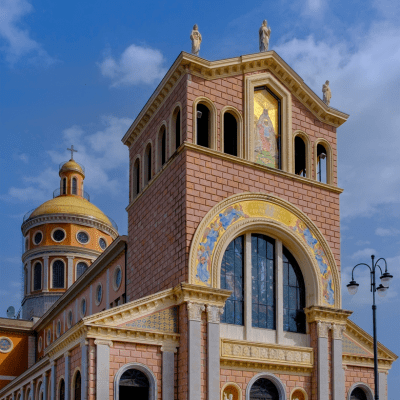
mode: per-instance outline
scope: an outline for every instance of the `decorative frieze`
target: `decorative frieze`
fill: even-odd
[[[207,315],[207,319],[208,323],[220,323],[220,318],[224,311],[224,308],[222,307],[215,306],[211,305],[207,305],[206,307]]]
[[[205,312],[205,308],[204,304],[189,302],[187,303],[188,315],[188,319],[191,320],[197,321],[201,321],[201,315],[204,310]]]

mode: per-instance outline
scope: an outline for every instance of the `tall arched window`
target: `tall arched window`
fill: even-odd
[[[279,400],[279,392],[275,384],[268,379],[264,378],[260,378],[251,386],[250,395],[250,400]]]
[[[139,194],[140,190],[140,164],[139,159],[136,159],[136,160],[133,167],[132,178],[133,193],[133,197],[137,196]]]
[[[236,156],[238,155],[238,124],[236,119],[234,115],[228,112],[225,112],[223,117],[224,119],[224,139],[223,137],[224,143],[224,153]]]
[[[166,131],[165,126],[162,126],[159,133],[158,140],[158,168],[160,168],[165,164],[166,160]]]
[[[28,292],[28,273],[26,265],[24,270],[25,278],[25,294],[29,293]]]
[[[38,261],[34,266],[34,285],[33,290],[40,290],[42,285],[42,266]]]
[[[320,182],[327,183],[327,160],[328,162],[327,152],[325,148],[322,144],[318,144],[317,147],[317,180]]]
[[[275,329],[275,260],[274,239],[268,237],[260,234],[252,234],[252,296],[252,326],[260,328]]]
[[[84,262],[78,262],[76,269],[76,275],[77,279],[88,269],[88,265]]]
[[[295,174],[304,177],[306,177],[306,146],[304,141],[300,136],[296,136],[294,145],[295,147]]]
[[[74,386],[74,400],[81,400],[81,375],[79,370],[76,374]]]
[[[65,400],[65,383],[63,378],[60,383],[59,390],[59,400]]]
[[[62,181],[62,193],[63,195],[67,194],[67,179],[64,177]]]
[[[172,122],[171,126],[172,130],[172,139],[173,143],[172,145],[175,151],[180,146],[181,142],[181,117],[180,108],[178,107],[177,106],[172,115]]]
[[[77,192],[77,180],[74,176],[74,178],[72,178],[72,194],[75,194],[76,196]]]
[[[231,290],[232,294],[226,302],[223,315],[221,317],[221,322],[238,325],[244,325],[244,290],[243,279],[244,275],[243,240],[243,236],[240,236],[232,241],[228,246],[224,254],[221,266],[221,288]]]
[[[57,260],[53,262],[52,271],[52,287],[55,288],[64,288],[64,281],[65,265],[63,261],[61,260]]]
[[[149,398],[150,385],[149,381],[147,377],[142,371],[135,369],[127,369],[122,375],[119,381],[119,400],[127,400],[131,399],[140,400],[148,400]]]
[[[301,333],[306,333],[306,320],[304,311],[305,303],[305,287],[303,277],[300,269],[295,259],[286,248],[283,248],[283,326],[283,330],[285,331]]]
[[[196,134],[197,138],[196,143],[201,146],[207,147],[211,147],[211,136],[210,138],[211,130],[211,120],[210,111],[208,107],[204,104],[199,103],[201,104],[197,104],[196,113],[197,125],[197,130]]]
[[[148,146],[146,148],[144,156],[144,164],[145,172],[144,170],[145,176],[145,183],[146,185],[149,181],[150,182],[152,175],[152,157],[151,144],[148,144]]]

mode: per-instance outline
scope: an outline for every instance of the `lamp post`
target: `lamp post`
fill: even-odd
[[[359,285],[354,279],[354,271],[358,266],[363,265],[368,267],[370,271],[371,287],[371,291],[373,294],[373,303],[372,307],[373,313],[373,336],[374,358],[374,370],[375,392],[375,400],[379,400],[378,375],[378,363],[377,344],[376,321],[376,313],[375,294],[376,291],[380,297],[384,297],[388,288],[389,282],[393,277],[387,270],[387,263],[384,258],[380,258],[374,263],[375,256],[371,254],[371,266],[364,263],[360,263],[353,267],[352,274],[352,279],[347,286],[350,295],[356,294]],[[375,272],[378,267],[381,273],[380,279],[382,283],[376,288],[376,279]],[[382,268],[377,264],[381,261],[385,261],[385,272],[382,272]]]

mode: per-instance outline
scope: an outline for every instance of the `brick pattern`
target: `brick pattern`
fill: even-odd
[[[345,370],[345,392],[346,397],[350,388],[354,383],[362,382],[369,385],[373,393],[375,389],[374,378],[374,372],[373,368],[363,367],[352,366],[348,366]]]

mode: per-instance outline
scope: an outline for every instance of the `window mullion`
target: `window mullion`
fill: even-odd
[[[282,243],[280,240],[275,240],[275,266],[276,294],[276,343],[281,344],[283,343],[283,281],[283,272]]]
[[[250,340],[251,331],[252,327],[252,312],[251,314],[252,306],[252,277],[251,273],[252,269],[252,261],[251,244],[252,242],[251,233],[247,233],[245,236],[245,249],[244,253],[245,258],[244,269],[244,279],[245,295],[244,299],[245,335],[245,340]]]

